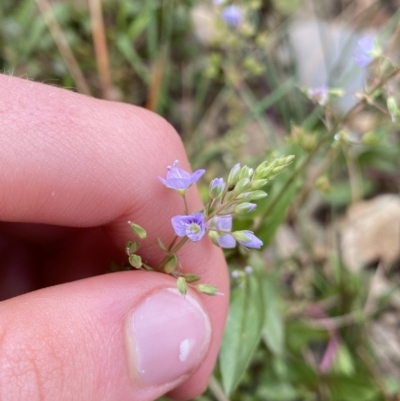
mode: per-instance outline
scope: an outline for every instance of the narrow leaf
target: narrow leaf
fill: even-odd
[[[238,287],[233,290],[231,296],[231,303],[219,360],[222,377],[222,382],[225,393],[229,396],[237,386],[251,360],[256,348],[259,343],[264,323],[264,305],[260,281],[254,274],[246,280],[244,287]]]

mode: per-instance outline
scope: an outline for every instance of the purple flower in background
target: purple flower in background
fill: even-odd
[[[312,101],[321,105],[321,106],[325,106],[327,103],[329,99],[328,89],[327,85],[324,84],[319,87],[313,88],[308,89],[306,93],[307,93],[307,97]]]
[[[370,36],[367,36],[362,38],[357,42],[357,46],[353,54],[353,55],[358,66],[363,68],[370,64],[373,59],[373,53],[375,45],[374,38]]]
[[[177,159],[173,164],[172,167],[170,165],[167,169],[166,179],[159,177],[160,181],[168,188],[183,192],[187,190],[192,184],[196,183],[205,172],[206,170],[202,169],[195,171],[192,175],[184,170],[177,167],[179,162]]]
[[[223,0],[213,0],[213,4],[217,6],[221,5],[223,2]]]
[[[242,245],[248,248],[255,248],[260,249],[263,244],[263,243],[260,239],[255,236],[253,232],[246,230],[243,231],[235,232],[237,241]]]
[[[222,12],[222,18],[227,25],[230,26],[235,27],[239,25],[241,23],[242,19],[242,13],[239,7],[238,7],[234,5],[230,5],[230,6],[225,7]]]
[[[184,215],[179,215],[172,218],[171,221],[176,234],[176,235],[181,237],[186,236],[192,241],[195,242],[201,240],[205,233],[205,225],[203,215],[202,213],[197,213],[188,216]]]

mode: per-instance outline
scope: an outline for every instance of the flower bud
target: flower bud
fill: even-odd
[[[215,178],[215,179],[211,181],[209,189],[209,195],[211,199],[215,199],[219,197],[222,193],[225,187],[225,184],[223,178]]]
[[[254,172],[254,170],[245,165],[245,166],[242,167],[239,174],[239,180],[244,179],[242,178],[247,178],[251,179],[252,176]]]
[[[251,212],[255,209],[257,205],[253,203],[244,202],[244,203],[239,204],[235,209],[234,213],[239,214],[243,214]]]
[[[229,174],[227,182],[228,187],[234,186],[239,181],[240,167],[240,163],[238,163],[232,168]]]
[[[244,193],[238,196],[238,199],[243,199],[248,201],[252,200],[256,200],[264,198],[268,196],[269,195],[265,192],[261,190],[255,190],[257,191],[252,191]]]
[[[211,239],[214,244],[218,246],[218,244],[217,240],[219,236],[218,232],[214,231],[210,229],[208,232],[208,235],[210,239]]]
[[[264,179],[259,179],[252,182],[250,188],[254,190],[255,190],[259,189],[265,186],[268,182],[268,180]]]
[[[250,237],[246,235],[245,231],[235,231],[237,232],[232,232],[233,237],[238,241],[242,242],[250,241],[251,239]]]
[[[178,277],[177,282],[177,287],[182,296],[187,294],[187,284],[185,278],[181,276],[182,277]]]
[[[239,194],[245,191],[250,186],[250,182],[251,182],[249,178],[243,178],[237,183],[234,189],[234,194]]]

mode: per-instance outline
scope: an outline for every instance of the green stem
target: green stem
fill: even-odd
[[[323,136],[302,162],[298,166],[274,199],[258,221],[253,227],[254,231],[258,229],[262,222],[271,212],[276,206],[284,195],[286,191],[298,176],[306,167],[316,153],[339,129],[358,108],[366,104],[366,99],[362,99],[357,103],[329,130],[327,135]],[[387,83],[391,79],[397,75],[400,71],[395,69],[378,83],[371,88],[366,94],[367,97],[373,94],[378,89]]]
[[[156,266],[155,270],[157,271],[161,271],[164,266],[169,260],[171,256],[171,255],[175,254],[187,243],[189,239],[188,237],[184,237],[181,241],[179,241],[177,245],[165,255],[161,262]]]
[[[188,207],[187,203],[186,196],[184,193],[182,196],[184,201],[185,209],[185,213],[186,215],[190,214],[188,212]]]

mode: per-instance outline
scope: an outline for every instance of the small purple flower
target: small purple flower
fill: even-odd
[[[163,177],[158,177],[163,184],[168,188],[176,190],[184,193],[188,188],[199,180],[201,176],[205,173],[205,169],[200,169],[196,171],[192,174],[189,173],[184,170],[177,167],[179,162],[177,159],[172,166],[168,166],[167,171],[166,179],[162,178]]]
[[[353,55],[358,66],[363,68],[370,64],[373,59],[373,53],[375,45],[374,38],[370,36],[367,36],[362,38],[357,42],[357,46],[353,54]]]
[[[246,230],[243,231],[235,232],[237,241],[242,245],[247,248],[255,248],[260,249],[263,244],[263,243],[260,239],[255,236],[253,232]]]
[[[242,19],[242,13],[239,7],[238,7],[234,5],[230,5],[230,6],[225,7],[222,12],[222,18],[227,25],[232,27],[236,27],[237,26],[241,23]]]
[[[319,87],[313,88],[308,89],[306,93],[307,93],[307,97],[312,101],[321,105],[321,106],[325,106],[327,103],[329,99],[328,89],[327,85],[324,84]]]
[[[197,213],[188,216],[184,215],[179,215],[172,218],[171,221],[176,234],[176,235],[181,237],[186,236],[192,241],[195,242],[201,240],[205,233],[205,225],[203,215],[202,213]]]

